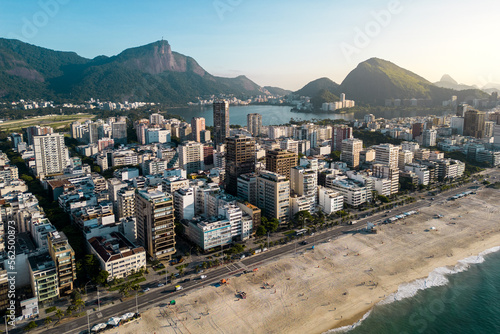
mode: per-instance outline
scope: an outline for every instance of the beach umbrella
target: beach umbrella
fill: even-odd
[[[123,317],[120,317],[124,320],[125,320],[134,316],[134,313],[127,313],[121,316]]]
[[[93,331],[97,331],[101,329],[103,329],[107,327],[107,324],[103,323],[99,323],[99,324],[94,325],[91,330]]]
[[[122,319],[119,317],[113,317],[109,319],[107,323],[109,325],[115,326],[119,324]]]

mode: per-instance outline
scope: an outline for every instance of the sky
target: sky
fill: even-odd
[[[490,82],[500,83],[500,67],[497,62],[500,45],[498,37],[500,1],[494,0],[460,1],[454,0],[390,0],[386,1],[372,0],[315,0],[311,1],[287,0],[105,0],[1,0],[0,5],[0,37],[18,39],[31,44],[61,51],[73,51],[84,57],[91,58],[101,55],[113,56],[128,48],[148,44],[163,38],[169,42],[173,50],[192,57],[210,74],[231,77],[245,75],[261,86],[275,86],[295,91],[316,78],[327,77],[339,84],[358,63],[373,57],[385,59],[418,74],[432,82],[439,81],[443,74],[449,74],[460,83],[483,86]]]

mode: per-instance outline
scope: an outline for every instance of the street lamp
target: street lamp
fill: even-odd
[[[88,333],[90,333],[90,327],[89,316],[90,310],[86,310],[87,317],[88,327]]]
[[[86,297],[87,295],[87,284],[91,282],[91,280],[90,280],[85,284],[84,288],[85,292]]]
[[[5,326],[6,334],[8,334],[8,326],[7,317],[7,313],[5,316]]]
[[[138,292],[136,290],[136,314],[140,313],[138,311],[138,298],[137,300],[138,296]]]
[[[100,302],[99,293],[99,289],[97,285],[96,288],[97,286],[97,291],[98,305],[98,309],[100,312]]]

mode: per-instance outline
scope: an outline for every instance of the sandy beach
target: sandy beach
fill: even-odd
[[[290,255],[260,267],[257,272],[230,278],[228,286],[208,286],[176,298],[176,307],[154,307],[143,313],[142,321],[117,329],[118,333],[261,333],[323,333],[331,329],[355,323],[375,305],[397,291],[401,284],[427,277],[436,267],[455,266],[458,261],[496,246],[500,246],[500,227],[498,220],[500,192],[493,189],[485,189],[470,197],[422,208],[419,214],[393,224],[380,226],[377,234],[354,233],[346,235],[296,255]],[[235,294],[239,291],[245,291],[248,297],[243,300]],[[443,214],[443,219],[433,219],[434,214]],[[267,283],[269,288],[263,287]]]

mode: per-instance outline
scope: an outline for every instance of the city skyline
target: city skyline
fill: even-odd
[[[373,57],[385,59],[422,76],[432,82],[438,81],[443,74],[449,74],[460,83],[482,87],[488,83],[500,83],[500,70],[495,70],[495,9],[499,4],[489,0],[480,1],[480,5],[469,3],[457,3],[446,0],[436,4],[429,1],[365,1],[354,3],[321,0],[312,5],[294,1],[254,2],[227,0],[152,3],[121,2],[119,7],[114,3],[104,3],[93,1],[82,3],[64,0],[44,0],[19,3],[13,1],[3,2],[0,17],[1,37],[19,39],[25,42],[50,49],[75,52],[84,57],[93,58],[100,55],[113,56],[128,48],[148,44],[161,39],[168,40],[173,50],[194,58],[211,74],[229,77],[244,75],[262,86],[270,85],[292,90],[297,90],[310,81],[325,76],[338,83],[360,62]],[[470,45],[489,47],[491,52],[483,53],[478,57],[476,52],[464,52]],[[477,7],[491,10],[478,11]]]

